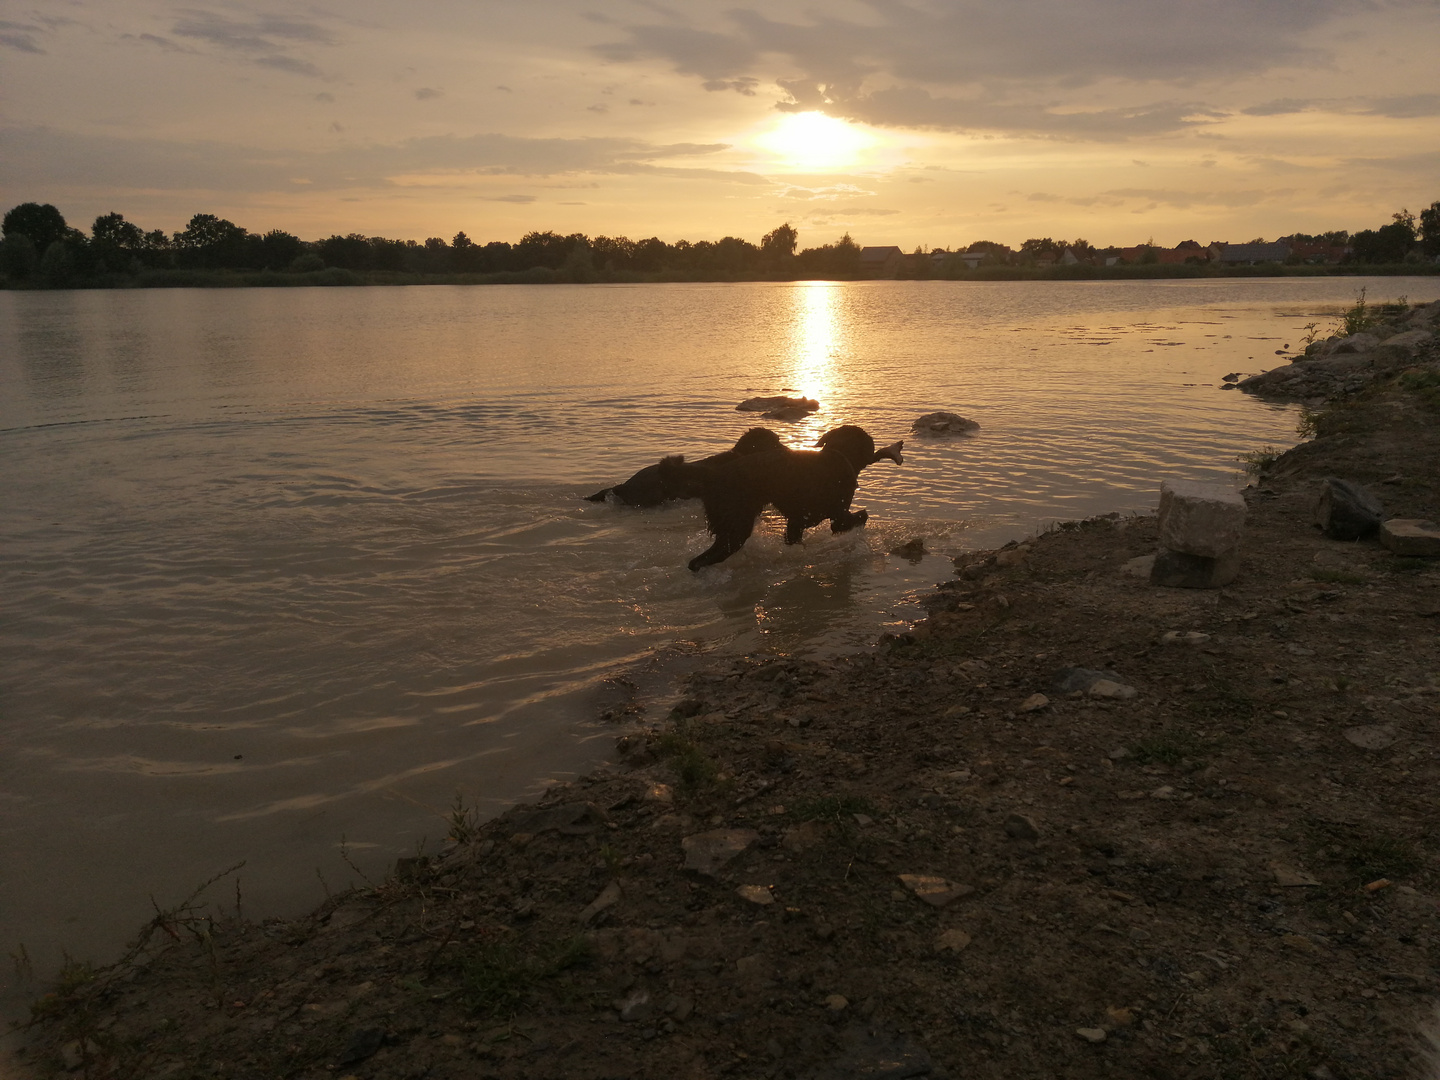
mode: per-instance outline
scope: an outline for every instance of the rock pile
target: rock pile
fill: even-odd
[[[1363,389],[1378,375],[1394,372],[1421,362],[1433,362],[1440,347],[1440,302],[1417,306],[1407,313],[1387,321],[1377,322],[1366,331],[1346,336],[1335,335],[1309,344],[1302,355],[1295,357],[1289,365],[1251,376],[1235,384],[1239,389],[1264,396],[1291,399],[1320,399]]]
[[[1233,582],[1239,571],[1240,547],[1246,510],[1245,502],[1239,494],[1222,485],[1168,480],[1162,483],[1158,519],[1162,547],[1151,569],[1150,583],[1170,587],[1195,588],[1218,588]]]

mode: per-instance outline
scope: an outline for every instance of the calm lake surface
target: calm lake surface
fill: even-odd
[[[1237,453],[1295,441],[1295,411],[1218,390],[1223,375],[1271,368],[1368,285],[1370,299],[1434,300],[1440,280],[1324,278],[1092,283],[836,283],[0,293],[0,832],[0,947],[26,950],[44,976],[62,954],[108,961],[151,911],[238,861],[246,914],[294,914],[366,872],[441,836],[456,792],[487,814],[604,759],[616,730],[595,720],[608,675],[624,669],[657,686],[697,654],[760,648],[797,652],[863,648],[883,627],[920,616],[913,599],[953,572],[947,555],[1030,534],[1056,520],[1153,509],[1163,477],[1239,482]],[[839,423],[863,424],[881,444],[906,438],[905,465],[881,462],[864,473],[855,505],[869,507],[871,525],[838,538],[818,529],[792,549],[768,521],[738,557],[695,576],[684,563],[708,544],[697,503],[643,512],[579,499],[670,452],[715,453],[758,420],[733,408],[742,398],[786,391],[818,397],[823,410],[803,423],[770,425],[797,447]],[[930,442],[910,435],[911,421],[932,409],[956,410],[983,425],[976,437]],[[915,566],[885,553],[915,535],[934,553]],[[9,1004],[28,992],[5,966]]]

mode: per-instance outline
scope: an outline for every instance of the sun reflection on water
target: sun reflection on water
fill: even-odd
[[[838,380],[837,362],[843,336],[839,318],[841,288],[832,283],[798,283],[793,291],[795,305],[791,336],[792,370],[788,383],[799,395],[820,401],[823,409],[834,406]]]

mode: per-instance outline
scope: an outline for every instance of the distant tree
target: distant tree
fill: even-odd
[[[27,235],[17,232],[6,236],[0,243],[0,274],[13,281],[28,281],[33,278],[38,267],[39,257],[33,242]]]
[[[1424,254],[1433,258],[1440,257],[1440,201],[1435,201],[1427,208],[1421,211],[1419,218],[1420,226],[1421,248]]]
[[[279,270],[292,266],[295,261],[306,252],[306,245],[298,237],[281,230],[270,230],[263,235],[260,242],[264,269]]]
[[[68,238],[71,232],[61,212],[53,205],[30,202],[17,205],[5,214],[0,228],[6,237],[16,234],[28,236],[38,252],[45,253],[51,244]]]
[[[1373,230],[1365,230],[1354,235],[1351,239],[1352,258],[1354,262],[1376,264],[1390,264],[1403,262],[1415,243],[1417,233],[1415,219],[1407,210],[1392,215],[1392,223]]]
[[[96,218],[91,229],[91,247],[95,259],[103,269],[113,272],[123,272],[131,269],[138,263],[139,257],[145,246],[145,235],[139,227],[129,222],[117,211]]]
[[[360,233],[352,233],[344,236],[335,234],[315,244],[316,250],[327,266],[356,271],[366,271],[373,267],[373,252],[369,239]]]
[[[794,256],[798,241],[798,232],[787,222],[764,235],[759,248],[763,259],[775,265],[781,264]]]
[[[181,265],[208,269],[240,267],[246,263],[251,250],[245,242],[249,234],[247,230],[227,220],[212,214],[197,213],[190,219],[185,230],[174,234],[172,244]]]
[[[76,260],[68,244],[63,239],[54,241],[46,248],[39,262],[37,275],[38,283],[47,288],[66,288],[73,284],[77,274]]]

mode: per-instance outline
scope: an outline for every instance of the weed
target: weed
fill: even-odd
[[[852,823],[854,815],[859,814],[877,816],[878,812],[872,803],[860,796],[824,796],[801,801],[792,808],[795,817],[801,820],[818,820],[838,824]]]
[[[1347,571],[1325,568],[1316,568],[1311,570],[1310,575],[1313,580],[1326,583],[1337,584],[1362,585],[1368,580],[1362,575]]]
[[[1305,325],[1304,329],[1306,332],[1302,340],[1307,347],[1315,342],[1318,336],[1317,323],[1312,322]]]
[[[692,794],[714,782],[719,773],[719,766],[697,746],[693,745],[675,757],[674,765],[680,785],[686,792]]]
[[[1368,307],[1366,297],[1367,289],[1362,287],[1357,297],[1356,303],[1342,314],[1336,333],[1342,336],[1349,336],[1363,331],[1375,324],[1378,316]]]
[[[1329,823],[1312,822],[1314,833],[1313,844],[1326,856],[1345,867],[1353,883],[1362,884],[1381,878],[1402,878],[1413,874],[1424,867],[1422,851],[1411,841],[1380,830],[1368,829],[1353,829]]]
[[[1176,729],[1167,729],[1139,741],[1130,748],[1131,758],[1138,764],[1158,763],[1173,767],[1180,765],[1182,761],[1196,756],[1201,748],[1201,743],[1192,733]]]
[[[477,838],[480,825],[478,813],[474,808],[466,805],[462,794],[457,792],[453,802],[447,819],[448,827],[447,839],[451,840],[458,844],[466,844]]]
[[[598,852],[607,869],[608,874],[613,878],[618,876],[621,858],[619,852],[611,845],[606,843],[601,845]]]
[[[474,1011],[491,1015],[511,1015],[546,980],[585,961],[590,956],[590,948],[584,936],[577,935],[545,942],[529,950],[522,943],[511,940],[488,941],[470,949],[456,960],[459,971],[462,999]]]
[[[1259,449],[1240,453],[1236,456],[1236,460],[1246,465],[1246,471],[1256,475],[1261,475],[1270,469],[1285,451],[1267,444]]]

